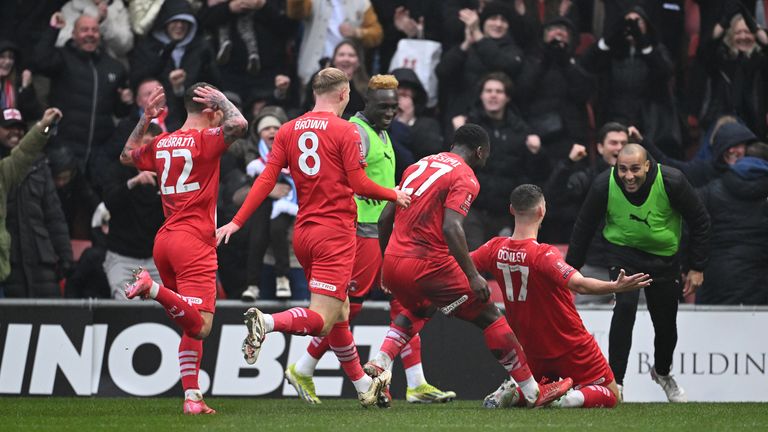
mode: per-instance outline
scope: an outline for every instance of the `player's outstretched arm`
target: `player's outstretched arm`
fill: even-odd
[[[211,87],[204,86],[195,89],[195,96],[193,99],[195,102],[202,103],[215,110],[220,108],[224,115],[221,126],[224,136],[224,141],[228,146],[238,139],[244,137],[249,124],[237,108],[231,103],[221,91]]]
[[[583,276],[580,272],[576,272],[568,281],[568,288],[577,293],[582,294],[606,294],[630,291],[648,287],[652,282],[650,275],[643,273],[634,274],[630,276],[626,276],[625,271],[621,269],[617,280],[609,282]]]
[[[130,152],[141,146],[142,139],[152,119],[156,118],[165,108],[166,101],[163,86],[158,86],[150,92],[149,100],[142,116],[126,142],[120,156],[121,163],[128,166],[134,166],[134,162]]]
[[[374,199],[395,202],[399,207],[407,208],[410,204],[411,199],[409,195],[401,190],[397,186],[393,189],[387,189],[377,184],[368,178],[362,168],[347,171],[347,177],[354,192],[358,195]]]
[[[264,171],[259,176],[251,188],[243,204],[234,217],[232,221],[221,227],[216,230],[216,235],[217,247],[223,240],[226,245],[232,235],[240,229],[253,213],[257,209],[272,190],[277,182],[278,177],[280,173],[280,167],[272,163],[268,163]]]
[[[446,208],[443,220],[443,224],[442,228],[445,240],[451,254],[455,259],[469,280],[470,287],[480,300],[484,302],[488,300],[490,296],[490,291],[486,280],[481,276],[470,257],[463,227],[464,216],[452,209]]]

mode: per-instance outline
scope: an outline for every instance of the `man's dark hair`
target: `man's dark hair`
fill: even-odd
[[[481,94],[487,82],[492,80],[499,81],[503,85],[505,93],[508,97],[511,97],[514,85],[512,81],[506,73],[500,72],[491,72],[484,76],[481,80],[479,84],[478,91],[478,95]]]
[[[487,132],[479,125],[469,123],[460,127],[454,134],[454,144],[473,150],[479,147],[485,147],[489,145],[489,137]]]
[[[747,156],[759,158],[768,161],[768,144],[757,141],[759,142],[754,142],[749,145],[746,150],[745,155]]]
[[[208,106],[194,101],[193,99],[196,95],[195,94],[195,89],[202,87],[210,87],[218,90],[218,88],[208,83],[204,82],[197,82],[191,86],[185,91],[184,98],[184,107],[188,113],[201,113]]]
[[[543,198],[543,191],[539,186],[531,184],[523,184],[516,187],[512,192],[510,196],[510,204],[516,213],[523,213],[528,212],[536,208]]]
[[[611,132],[623,132],[629,135],[627,126],[617,122],[608,122],[602,126],[599,130],[597,134],[599,143],[603,143],[606,138],[607,134]]]

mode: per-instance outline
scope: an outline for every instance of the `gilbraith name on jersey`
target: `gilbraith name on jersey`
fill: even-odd
[[[295,122],[294,126],[294,130],[311,129],[315,129],[326,130],[328,124],[328,120],[307,119],[303,120],[299,120]]]
[[[156,148],[165,148],[188,147],[195,147],[195,141],[193,137],[169,136],[158,141]]]

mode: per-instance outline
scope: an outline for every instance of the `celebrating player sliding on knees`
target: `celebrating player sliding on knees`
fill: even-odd
[[[512,191],[510,208],[515,220],[515,228],[512,237],[495,237],[470,254],[479,272],[491,272],[500,284],[504,297],[506,319],[519,339],[526,354],[529,367],[537,380],[558,378],[568,376],[573,379],[575,389],[550,405],[560,407],[614,407],[622,399],[613,373],[594,338],[585,328],[574,305],[571,291],[583,294],[604,294],[629,291],[648,287],[652,281],[648,274],[638,273],[627,277],[622,269],[616,281],[609,282],[586,277],[565,262],[556,247],[535,241],[546,212],[546,204],[541,188],[525,183]],[[495,392],[486,397],[483,405],[488,408],[508,407],[525,404],[520,389],[510,381],[505,381]]]
[[[264,171],[254,184],[245,202],[232,221],[217,230],[217,242],[228,241],[258,207],[272,189],[282,168],[289,167],[296,186],[299,204],[294,233],[294,247],[296,255],[308,278],[311,295],[309,308],[298,307],[275,314],[264,314],[255,307],[245,313],[248,334],[242,346],[245,359],[250,364],[255,363],[266,334],[273,331],[300,335],[327,336],[330,346],[357,390],[360,403],[364,406],[373,405],[391,378],[389,372],[372,379],[363,372],[348,323],[349,301],[347,294],[355,253],[356,222],[357,214],[352,192],[373,199],[393,201],[403,208],[410,204],[410,196],[395,188],[384,188],[369,180],[364,171],[366,164],[357,127],[339,117],[349,101],[349,81],[343,72],[333,67],[318,72],[312,83],[316,103],[312,111],[283,125],[278,131]]]

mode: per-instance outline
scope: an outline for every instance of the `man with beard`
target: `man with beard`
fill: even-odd
[[[677,340],[676,320],[679,296],[693,293],[703,282],[703,270],[707,263],[710,220],[706,209],[686,178],[679,170],[659,164],[652,164],[645,149],[638,144],[626,144],[619,153],[616,166],[596,177],[577,218],[567,255],[567,263],[577,269],[583,266],[587,250],[600,221],[606,219],[602,235],[606,242],[605,264],[610,268],[610,280],[616,280],[622,267],[630,275],[641,272],[650,274],[654,282],[645,290],[648,310],[655,329],[654,351],[655,363],[650,372],[651,378],[663,388],[670,402],[688,402],[685,393],[671,374],[672,359]],[[617,293],[609,337],[609,362],[621,393],[632,341],[632,334],[640,291],[628,293]],[[679,276],[681,271],[680,244],[683,219],[687,225],[689,233],[686,268],[688,272],[684,289],[680,288]]]

